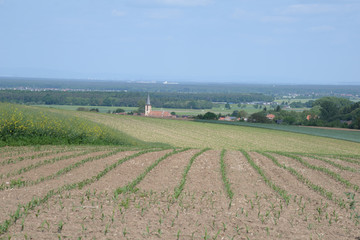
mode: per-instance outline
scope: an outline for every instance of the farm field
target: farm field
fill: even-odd
[[[342,239],[359,239],[360,208],[359,204],[360,182],[360,143],[269,129],[198,122],[172,120],[48,109],[47,116],[76,117],[77,121],[96,124],[122,137],[120,142],[130,144],[80,145],[7,146],[0,149],[0,239],[290,239]]]
[[[40,147],[4,147],[0,149],[0,163],[7,174],[2,175],[0,193],[0,239],[290,239],[338,239],[357,239],[360,235],[360,211],[358,203],[360,176],[360,154],[350,154],[292,153],[281,151],[234,150],[200,148],[142,149],[110,147],[83,146],[79,147],[55,146],[55,147],[44,146]]]
[[[283,131],[278,131],[270,129],[257,128],[241,126],[236,126],[198,122],[161,119],[130,116],[119,116],[89,113],[75,113],[78,115],[93,121],[104,124],[110,127],[121,131],[133,137],[150,142],[160,142],[169,144],[178,147],[187,147],[204,148],[208,147],[216,149],[237,149],[242,148],[246,150],[260,150],[277,151],[298,152],[313,153],[360,154],[360,144],[358,143],[328,138]]]
[[[188,109],[166,108],[153,108],[153,110],[162,110],[170,112],[175,112],[176,114],[181,116],[184,115],[194,116],[208,112],[213,112],[217,114],[221,113],[222,114],[231,114],[235,110],[239,111],[244,110],[249,114],[251,114],[259,111],[262,109],[257,109],[252,106],[254,105],[247,105],[246,108],[241,108],[236,105],[238,104],[230,104],[232,109],[226,109],[224,104],[217,104],[211,109]],[[52,108],[64,110],[70,110],[74,111],[80,107],[84,107],[89,109],[96,108],[100,110],[98,111],[102,113],[106,113],[109,111],[113,111],[119,108],[121,108],[128,112],[134,111],[138,109],[137,107],[122,107],[92,106],[60,105],[33,105],[39,107]]]
[[[343,128],[345,129],[333,128],[320,127],[304,126],[287,125],[273,124],[255,123],[245,122],[232,122],[226,121],[204,120],[195,120],[199,122],[204,122],[216,124],[222,124],[240,126],[270,129],[274,130],[278,130],[305,134],[317,136],[326,137],[343,140],[351,141],[356,142],[360,142],[360,131],[356,129],[351,129]]]

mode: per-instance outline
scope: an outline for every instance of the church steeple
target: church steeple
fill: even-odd
[[[149,115],[151,111],[150,97],[148,93],[147,101],[145,107],[145,116],[149,116]]]
[[[146,105],[151,105],[150,102],[150,97],[148,93],[148,95]]]

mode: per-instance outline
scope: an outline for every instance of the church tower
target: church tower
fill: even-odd
[[[148,93],[147,101],[145,105],[145,116],[149,116],[149,115],[151,111],[150,97]]]

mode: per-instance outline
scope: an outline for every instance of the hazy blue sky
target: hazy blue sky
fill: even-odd
[[[122,80],[146,80],[244,82],[283,83],[322,83],[326,84],[353,83],[360,84],[360,0],[214,0],[18,0],[0,0],[0,76],[16,76],[117,79]]]

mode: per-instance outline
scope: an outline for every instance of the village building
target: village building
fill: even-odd
[[[267,114],[266,117],[267,118],[270,120],[272,120],[276,117],[275,116],[274,114]]]
[[[173,117],[169,112],[165,111],[153,111],[152,108],[150,101],[150,98],[149,93],[147,99],[145,106],[145,116],[153,117],[164,118],[171,118]]]

